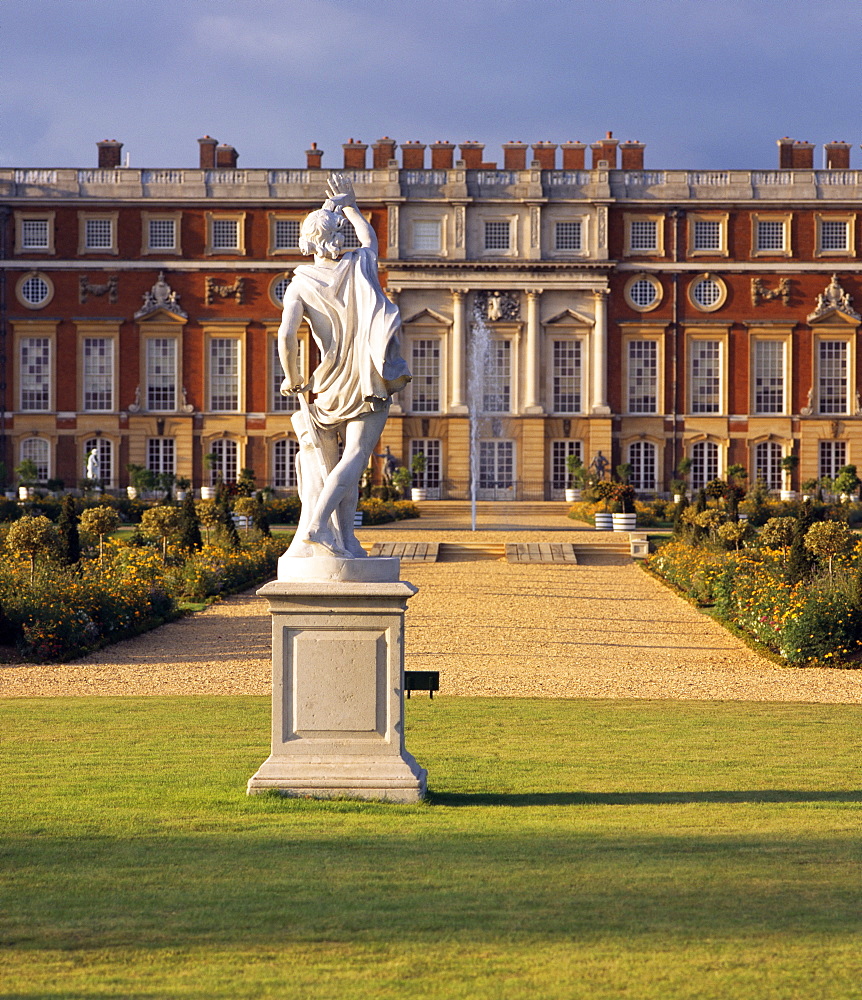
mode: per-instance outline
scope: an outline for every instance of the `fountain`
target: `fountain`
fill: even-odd
[[[471,528],[474,533],[477,529],[477,514],[476,509],[477,493],[480,475],[480,435],[485,406],[486,378],[491,342],[491,333],[478,302],[473,308],[473,318],[468,356],[468,393],[470,432],[469,445],[470,467]]]

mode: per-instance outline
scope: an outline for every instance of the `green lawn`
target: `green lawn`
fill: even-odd
[[[862,997],[862,769],[859,758],[861,707],[771,704],[455,699],[408,701],[408,747],[429,770],[431,801],[417,806],[313,802],[244,796],[245,783],[268,753],[269,701],[255,698],[49,699],[0,701],[0,997],[17,998],[368,1000],[380,998],[577,1000],[706,998],[811,1000]]]

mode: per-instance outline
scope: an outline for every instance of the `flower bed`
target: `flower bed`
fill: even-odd
[[[172,548],[166,563],[158,547],[135,545],[113,539],[105,543],[102,561],[94,554],[69,568],[45,561],[38,566],[31,586],[29,559],[5,551],[0,570],[1,641],[15,644],[26,659],[41,661],[65,660],[152,628],[178,615],[177,603],[182,600],[199,600],[248,587],[272,576],[285,543],[266,539],[250,542],[237,551],[207,544],[201,551],[185,558]]]
[[[738,628],[791,665],[811,665],[834,666],[845,664],[862,650],[862,615],[860,611],[858,570],[846,556],[835,578],[819,570],[800,582],[790,582],[786,577],[783,552],[753,545],[739,552],[723,551],[709,544],[691,544],[677,539],[664,545],[646,561],[645,567],[702,606],[711,606],[717,619]]]

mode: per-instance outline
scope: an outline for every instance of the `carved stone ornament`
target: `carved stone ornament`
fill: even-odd
[[[238,305],[243,303],[244,278],[238,276],[232,284],[219,284],[215,278],[207,276],[205,280],[205,301],[207,305],[211,305],[217,296],[223,298],[234,296]]]
[[[817,296],[815,309],[807,318],[808,322],[821,320],[832,314],[838,313],[857,322],[862,322],[862,317],[852,306],[853,298],[845,292],[837,279],[837,275],[833,274],[830,284],[826,287],[825,291]]]
[[[791,279],[784,277],[780,279],[776,289],[769,289],[761,277],[751,279],[751,298],[753,306],[757,306],[764,302],[780,299],[785,306],[790,306],[791,284]]]
[[[82,304],[87,302],[88,296],[92,295],[99,297],[108,294],[108,301],[113,304],[118,301],[118,276],[114,275],[108,278],[107,282],[103,284],[94,284],[90,282],[87,275],[79,275],[79,302]]]
[[[134,319],[139,320],[145,318],[161,310],[165,311],[178,318],[187,319],[187,313],[180,308],[178,294],[171,289],[164,277],[164,273],[160,271],[158,279],[150,291],[146,292],[143,297],[143,306],[134,315]]]
[[[182,386],[182,394],[183,402],[181,408],[182,412],[190,414],[194,413],[195,409],[193,404],[188,401],[188,396],[186,387]]]
[[[520,302],[517,295],[508,292],[486,291],[478,291],[476,295],[476,307],[483,319],[489,322],[507,321],[518,320],[520,313]]]
[[[128,411],[132,413],[140,412],[141,408],[141,388],[140,384],[136,386],[134,399],[133,403],[128,406]]]

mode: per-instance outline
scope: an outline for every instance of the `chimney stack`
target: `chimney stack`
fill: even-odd
[[[386,169],[389,165],[389,161],[395,158],[396,141],[388,137],[384,137],[372,145],[373,155],[373,169]]]
[[[409,170],[420,170],[424,169],[424,163],[425,145],[417,141],[409,141],[401,146],[403,168]]]
[[[539,162],[540,169],[547,170],[554,170],[556,166],[556,155],[557,145],[549,142],[540,142],[532,146],[533,156],[534,160]]]
[[[592,168],[597,169],[600,162],[604,160],[607,164],[608,169],[616,169],[618,140],[614,140],[612,132],[608,131],[605,138],[591,145],[592,154]]]
[[[348,143],[342,145],[344,153],[344,169],[353,169],[364,170],[366,166],[366,157],[367,145],[350,138]]]
[[[799,169],[812,170],[814,163],[814,144],[807,142],[798,141],[793,144],[792,151],[792,169]]]
[[[453,158],[454,144],[447,142],[439,141],[431,144],[431,168],[437,170],[445,170],[452,169],[453,165]]]
[[[585,153],[586,145],[585,143],[569,141],[561,144],[562,152],[562,168],[565,170],[585,170]]]
[[[216,147],[216,168],[223,169],[235,169],[237,165],[238,155],[239,155],[233,146],[226,144],[221,144]]]
[[[216,162],[216,148],[218,144],[217,140],[207,135],[202,138],[198,139],[199,145],[199,164],[201,170],[214,169]]]
[[[320,169],[322,165],[322,161],[323,151],[318,149],[316,142],[312,142],[310,149],[306,150],[307,166],[310,169]]]
[[[644,154],[645,144],[635,141],[627,141],[620,146],[621,160],[621,167],[623,170],[640,171],[644,170]]]
[[[851,147],[849,143],[834,141],[823,146],[826,154],[826,165],[827,169],[850,169],[850,151]]]
[[[504,169],[509,170],[522,170],[526,168],[526,157],[527,145],[520,141],[514,141],[503,144],[504,158]]]
[[[113,169],[121,166],[121,153],[123,144],[115,140],[105,140],[97,143],[98,151],[98,167],[101,169]]]
[[[474,141],[470,141],[458,145],[466,169],[480,169],[482,165],[482,156],[485,145]]]

